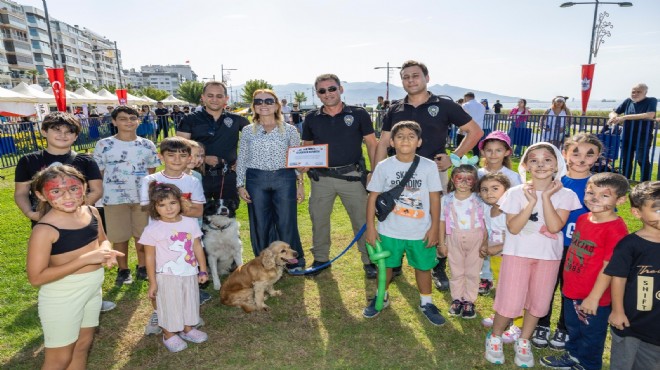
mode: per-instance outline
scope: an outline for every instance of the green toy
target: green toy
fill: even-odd
[[[383,308],[384,298],[386,290],[386,286],[387,282],[385,260],[387,258],[391,255],[391,251],[383,251],[381,247],[380,242],[376,239],[375,247],[369,244],[366,245],[370,260],[377,265],[378,269],[378,291],[376,299],[375,309],[380,312]]]

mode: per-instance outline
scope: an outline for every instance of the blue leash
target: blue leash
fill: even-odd
[[[312,268],[300,271],[292,271],[288,273],[291,275],[304,275],[320,270],[324,269],[331,265],[333,262],[345,254],[361,237],[366,230],[366,224],[364,224],[357,233],[349,245],[338,255],[334,258],[327,262],[322,265]]]

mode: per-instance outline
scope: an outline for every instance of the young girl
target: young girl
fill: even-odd
[[[184,172],[196,178],[201,184],[203,180],[201,171],[203,171],[205,152],[204,146],[198,142],[193,140],[188,140],[191,147],[191,160]],[[203,222],[203,217],[198,217],[198,223],[201,229]]]
[[[555,280],[555,291],[558,286],[563,286],[562,272],[567,250],[570,245],[577,218],[588,211],[584,203],[586,185],[592,174],[590,171],[602,151],[602,143],[595,135],[587,133],[579,133],[565,141],[562,153],[568,167],[566,175],[560,178],[564,188],[572,190],[576,193],[581,203],[581,207],[570,212],[567,222],[562,231],[564,249],[557,278]],[[542,348],[549,346],[554,349],[563,350],[568,337],[564,321],[563,304],[560,306],[561,310],[557,323],[557,327],[551,339],[550,336],[550,321],[552,313],[552,300],[548,314],[540,319],[532,337],[532,343],[535,347]]]
[[[199,310],[199,294],[198,283],[207,282],[206,262],[200,241],[202,234],[196,219],[182,216],[182,197],[180,189],[172,184],[152,182],[149,186],[149,213],[153,220],[145,229],[139,242],[145,245],[146,259],[149,287],[148,294],[151,299],[156,299],[158,323],[163,332],[163,343],[170,352],[178,352],[187,348],[185,341],[201,343],[207,340],[207,334],[194,328],[200,321]]]
[[[34,226],[29,242],[27,257],[27,273],[29,281],[34,287],[40,287],[38,298],[38,311],[44,334],[45,346],[45,357],[44,368],[86,368],[88,353],[99,318],[101,307],[101,288],[104,278],[103,265],[110,267],[117,263],[116,257],[124,255],[111,249],[111,245],[107,240],[97,210],[90,206],[83,206],[86,187],[83,174],[66,164],[47,168],[34,176],[32,190],[39,200],[40,221]]]
[[[440,225],[440,253],[448,258],[451,273],[450,288],[452,302],[449,312],[451,316],[461,315],[465,320],[477,317],[474,304],[478,295],[479,273],[483,262],[479,253],[481,247],[486,240],[487,234],[484,223],[483,205],[477,194],[477,170],[471,162],[476,163],[477,157],[468,160],[465,156],[460,160],[452,153],[452,162],[455,166],[448,186],[449,194],[442,198]]]
[[[485,175],[491,173],[502,173],[508,178],[511,186],[515,186],[522,183],[520,175],[511,169],[511,139],[504,131],[493,131],[481,141],[478,145],[483,157],[483,161],[482,168],[478,168],[478,176],[480,179]],[[481,279],[479,286],[479,294],[488,295],[493,285],[493,275],[490,264],[490,256],[485,256],[484,261],[480,275]]]
[[[510,320],[525,310],[521,336],[514,344],[515,356],[514,363],[521,367],[533,367],[534,361],[529,340],[540,317],[547,313],[553,293],[554,286],[553,281],[557,276],[563,248],[561,230],[565,224],[570,211],[582,207],[574,191],[564,188],[559,180],[566,172],[566,165],[558,149],[545,141],[531,145],[524,153],[519,168],[519,174],[523,177],[529,172],[532,180],[508,190],[498,202],[500,208],[506,215],[507,229],[505,235],[501,268],[494,305],[495,315],[492,332],[487,335],[485,357],[490,363],[500,364],[504,363],[504,355],[502,349],[502,335]]]

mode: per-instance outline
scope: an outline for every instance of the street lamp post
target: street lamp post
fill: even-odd
[[[315,98],[316,92],[315,88],[309,88],[307,89],[311,91],[311,94],[313,102],[313,106],[317,106],[315,104]]]
[[[96,47],[91,50],[95,52],[101,51],[114,50],[115,54],[115,60],[116,58],[118,76],[120,89],[123,89],[123,81],[121,72],[121,68],[118,54],[118,50],[116,41],[114,41],[114,48],[98,48]]]
[[[228,68],[224,68],[223,64],[221,64],[221,82],[225,83],[225,80],[224,71],[235,71],[238,69]]]
[[[393,69],[401,69],[401,67],[390,67],[390,65],[388,61],[385,67],[374,67],[374,69],[386,69],[387,73],[386,88],[386,100],[389,100],[389,90],[390,70]]]
[[[50,23],[49,15],[47,7],[46,0],[42,0],[44,8],[45,17],[46,21],[48,34],[49,38],[51,51],[51,55],[53,60],[53,68],[57,68],[57,64],[55,51],[53,41],[51,28]]]

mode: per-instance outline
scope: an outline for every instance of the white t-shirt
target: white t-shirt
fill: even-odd
[[[417,168],[396,203],[395,209],[389,215],[386,220],[379,222],[377,230],[381,234],[393,238],[405,240],[422,240],[431,226],[430,203],[429,192],[440,192],[442,188],[436,164],[431,160],[421,157]],[[412,163],[401,162],[394,156],[381,161],[376,168],[368,185],[367,190],[380,193],[390,190],[396,186],[405,175]]]
[[[528,220],[522,230],[516,235],[510,233],[507,228],[503,254],[544,260],[561,260],[563,249],[563,235],[561,231],[554,233],[548,233],[543,214],[542,191],[536,191],[538,199],[532,214],[538,221]],[[519,214],[528,203],[523,192],[523,184],[508,189],[498,202],[502,211],[507,214]],[[556,210],[566,210],[571,211],[582,207],[577,195],[570,189],[563,188],[551,196],[551,202]]]
[[[183,216],[181,221],[172,223],[155,220],[148,225],[144,230],[140,238],[139,243],[146,245],[155,247],[156,265],[156,273],[159,274],[181,276],[193,276],[198,274],[198,262],[195,256],[194,249],[194,240],[203,236],[196,219]]]
[[[495,245],[502,244],[504,240],[507,229],[506,222],[506,213],[500,213],[500,215],[495,217],[491,217],[491,210],[492,206],[485,204],[484,210],[485,222],[489,235],[489,240],[488,238],[489,245]]]
[[[142,179],[140,187],[140,205],[149,205],[149,193],[148,195],[149,184],[154,181],[161,183],[167,183],[176,185],[181,191],[183,197],[188,199],[195,204],[202,204],[206,203],[202,183],[193,176],[184,173],[178,178],[169,177],[163,174],[163,170],[162,171],[146,176]]]
[[[505,175],[509,179],[511,183],[511,187],[522,184],[521,176],[516,172],[508,168],[503,166],[500,170],[494,173],[501,173]],[[480,179],[487,174],[492,173],[485,168],[479,168],[477,172],[478,172],[478,178]]]
[[[460,200],[455,197],[453,192],[446,196],[443,197],[441,203],[441,211],[440,220],[446,222],[446,212],[449,212],[451,218],[451,205],[453,204],[458,220],[452,220],[451,226],[453,227],[457,226],[460,230],[469,230],[481,227],[481,221],[478,216],[479,212],[478,209],[474,209],[475,215],[474,220],[474,224],[470,224],[472,209],[475,200],[478,207],[483,207],[483,204],[480,198],[474,193],[464,200]]]
[[[467,102],[462,105],[463,108],[472,118],[479,126],[480,128],[484,128],[483,127],[484,116],[486,111],[484,106],[480,103],[473,99]]]
[[[292,110],[293,109],[289,106],[287,105],[281,107],[281,111],[283,115],[283,118],[284,122],[289,123],[290,123],[290,114]]]

